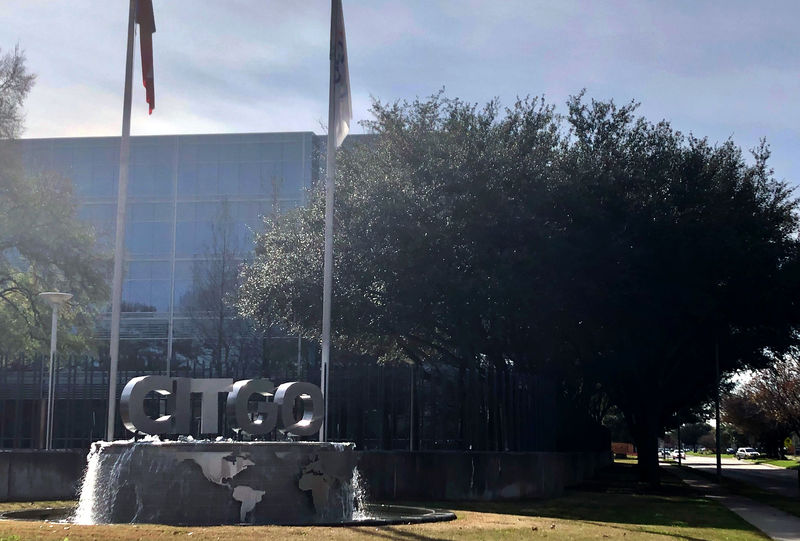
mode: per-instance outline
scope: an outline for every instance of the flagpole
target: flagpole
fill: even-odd
[[[107,441],[113,441],[116,411],[116,389],[119,349],[119,345],[124,247],[127,186],[129,169],[131,104],[132,98],[132,84],[134,33],[137,0],[130,0],[127,41],[124,96],[118,189],[113,278],[112,285],[112,304],[110,350],[109,392],[107,428]]]
[[[335,86],[334,73],[335,51],[335,40],[336,0],[331,1],[330,58],[329,107],[326,155],[326,176],[325,193],[326,197],[325,214],[324,267],[321,369],[321,388],[324,399],[324,408],[323,421],[319,435],[319,441],[327,441],[328,425],[330,347],[333,258],[333,223],[334,185],[336,161],[335,120]]]

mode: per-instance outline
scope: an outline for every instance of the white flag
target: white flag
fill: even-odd
[[[335,146],[339,147],[349,132],[349,127],[352,116],[352,112],[345,32],[341,0],[333,0],[331,35],[332,86],[333,90],[334,124],[333,128],[334,132]]]

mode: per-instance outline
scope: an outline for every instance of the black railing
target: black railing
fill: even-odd
[[[329,438],[335,441],[354,441],[359,449],[474,450],[544,451],[555,450],[557,426],[556,388],[548,379],[516,371],[511,367],[457,367],[446,364],[417,366],[403,364],[382,365],[363,360],[332,364],[329,410]],[[54,448],[87,448],[92,441],[104,438],[108,405],[108,363],[89,357],[69,357],[58,361],[55,379]],[[0,356],[0,448],[43,448],[48,359],[44,357],[14,358]],[[241,379],[262,376],[236,366],[215,367],[205,362],[188,362],[174,368],[172,375],[184,377],[226,377]],[[268,375],[276,384],[297,379],[319,384],[319,365],[287,363],[280,366],[270,365]],[[128,380],[148,372],[121,369],[117,386],[117,397]],[[117,437],[129,435],[117,418]]]

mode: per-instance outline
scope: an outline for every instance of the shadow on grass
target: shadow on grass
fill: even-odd
[[[635,465],[616,463],[600,473],[596,478],[566,492],[562,497],[541,501],[509,502],[471,502],[448,506],[454,510],[458,509],[505,514],[512,514],[584,521],[592,523],[615,523],[645,526],[680,526],[742,530],[752,530],[744,521],[720,505],[701,497],[672,474],[663,471],[661,487],[654,488],[639,482]]]
[[[406,540],[409,541],[449,541],[445,538],[433,537],[407,531],[394,526],[384,526],[379,529],[374,527],[374,531],[370,531],[370,537],[400,541]],[[354,532],[358,532],[360,527],[348,527],[346,528]]]
[[[672,537],[678,539],[690,541],[706,541],[708,539],[689,536],[684,532],[676,533],[670,533],[662,530],[648,529],[645,527],[640,527],[636,529],[636,533],[646,533],[661,536]],[[622,531],[624,536],[631,531],[630,526],[620,526],[599,522],[588,522],[586,523],[605,528],[609,528]]]

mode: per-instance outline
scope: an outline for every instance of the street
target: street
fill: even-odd
[[[723,476],[748,483],[767,490],[786,496],[796,498],[800,496],[800,490],[798,490],[798,471],[762,464],[758,465],[742,460],[722,458],[722,472]],[[711,473],[716,473],[716,456],[688,456],[682,462],[685,466]]]

